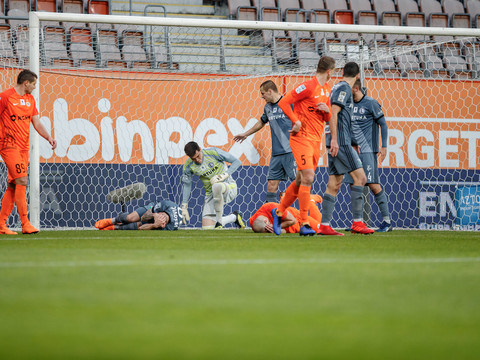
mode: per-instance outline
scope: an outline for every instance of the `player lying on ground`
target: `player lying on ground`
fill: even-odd
[[[95,227],[101,230],[177,230],[182,216],[181,213],[181,209],[174,203],[168,200],[162,200],[157,203],[150,203],[144,207],[141,207],[128,214],[122,213],[113,218],[109,218],[100,220],[95,223]]]
[[[262,205],[253,216],[249,220],[251,228],[255,232],[263,233],[266,232],[275,233],[272,225],[273,221],[272,210],[278,206],[278,203],[271,202]],[[298,233],[301,235],[305,235],[300,232],[301,224],[300,210],[290,207],[283,213],[280,224],[282,233]],[[308,221],[312,229],[318,232],[320,227],[321,218],[322,216],[316,204],[322,203],[322,198],[318,195],[311,195],[309,207],[309,212]]]

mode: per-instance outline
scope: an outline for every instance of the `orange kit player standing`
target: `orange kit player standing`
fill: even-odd
[[[297,175],[295,180],[287,189],[279,207],[272,211],[273,220],[273,227],[275,234],[280,235],[281,231],[280,225],[282,216],[287,208],[298,198],[299,202],[301,226],[299,232],[300,236],[312,235],[316,233],[311,227],[308,221],[308,214],[311,186],[315,176],[315,172],[320,156],[320,148],[326,122],[331,119],[330,98],[331,89],[328,83],[335,68],[335,61],[332,57],[324,56],[318,62],[316,74],[313,78],[301,84],[280,100],[279,106],[294,124],[291,130],[290,145],[297,164]],[[294,110],[290,109],[293,103]]]
[[[40,231],[31,225],[27,215],[26,189],[27,185],[27,172],[29,161],[29,144],[30,123],[32,123],[36,131],[49,142],[54,150],[57,144],[41,123],[34,98],[31,94],[36,87],[37,75],[29,70],[22,70],[17,77],[17,84],[12,88],[0,93],[0,155],[5,163],[8,170],[8,185],[2,200],[0,212],[0,234],[16,235],[17,233],[8,229],[6,223],[15,203],[22,223],[22,232],[28,235]]]

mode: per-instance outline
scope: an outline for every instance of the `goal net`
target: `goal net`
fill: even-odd
[[[283,94],[312,76],[320,55],[331,55],[338,61],[332,85],[339,81],[344,62],[356,61],[361,65],[363,82],[368,94],[379,101],[386,116],[389,129],[388,155],[380,167],[380,181],[387,195],[393,223],[396,228],[479,230],[480,225],[479,82],[480,30],[435,28],[315,24],[315,14],[295,14],[296,23],[176,19],[159,17],[135,17],[31,13],[29,24],[3,27],[0,36],[1,91],[12,87],[20,68],[29,68],[39,73],[39,84],[36,94],[42,123],[56,138],[59,146],[53,151],[45,140],[32,135],[29,195],[31,219],[45,229],[91,228],[96,220],[138,207],[161,198],[181,203],[181,171],[186,158],[182,147],[193,139],[202,147],[217,147],[230,152],[242,161],[242,167],[233,175],[238,185],[238,197],[225,207],[225,213],[240,209],[247,220],[265,201],[268,166],[271,152],[270,132],[268,126],[239,144],[232,137],[253,126],[263,113],[264,102],[260,96],[259,84],[271,78]],[[333,227],[349,227],[352,219],[349,187],[342,185],[336,204]],[[142,197],[122,205],[108,201],[108,193],[134,183],[145,183],[146,191]],[[201,182],[195,182],[189,204],[192,217],[189,227],[200,227],[204,192]],[[328,178],[324,148],[311,192],[323,195]],[[366,222],[375,227],[382,221],[373,197],[367,194]],[[1,187],[6,185],[6,170],[2,162]],[[18,226],[18,217],[10,217],[10,227]],[[289,182],[281,182],[280,190],[285,189]]]

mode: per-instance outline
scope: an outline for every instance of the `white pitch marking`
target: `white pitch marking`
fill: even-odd
[[[197,265],[201,266],[236,265],[271,265],[294,264],[391,264],[432,263],[455,263],[480,262],[480,257],[461,257],[459,258],[404,258],[394,259],[390,258],[382,259],[365,259],[361,260],[349,259],[334,259],[330,258],[318,259],[229,259],[221,259],[199,260],[194,259],[178,260],[148,260],[144,261],[140,260],[123,260],[101,261],[69,261],[47,262],[0,262],[0,268],[34,268],[39,267],[43,268],[72,267],[110,267],[133,266],[156,266],[160,267],[173,266],[188,266]]]

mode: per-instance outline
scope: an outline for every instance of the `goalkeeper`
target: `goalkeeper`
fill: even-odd
[[[213,148],[201,149],[197,143],[192,141],[186,144],[184,150],[186,154],[189,158],[184,165],[182,179],[183,186],[182,217],[183,223],[186,224],[190,219],[188,211],[188,201],[191,196],[193,176],[195,175],[199,177],[203,184],[205,189],[205,201],[202,214],[202,229],[220,229],[227,224],[234,223],[239,228],[243,229],[245,226],[240,212],[236,211],[229,215],[223,216],[224,205],[234,200],[237,195],[237,185],[235,181],[231,176],[238,168],[241,164],[240,160],[228,153],[217,148]],[[226,162],[231,163],[230,167],[227,166]]]
[[[177,230],[179,226],[181,215],[181,210],[176,204],[168,200],[162,200],[156,203],[149,203],[148,205],[139,208],[129,214],[121,213],[113,218],[108,218],[100,220],[95,223],[95,227],[100,230]]]

